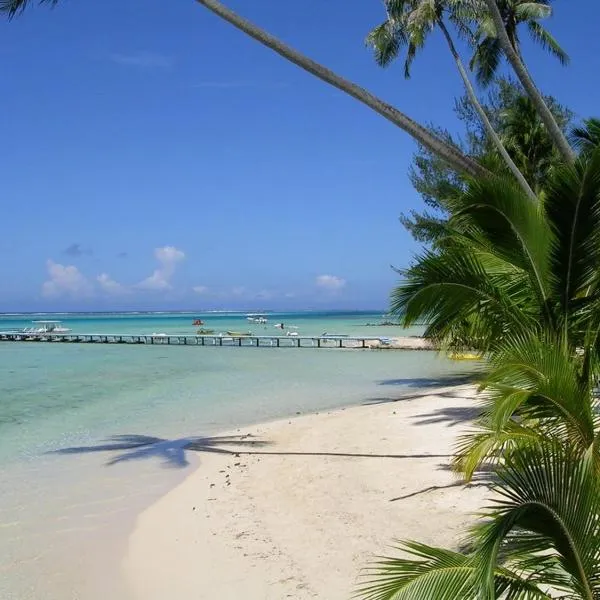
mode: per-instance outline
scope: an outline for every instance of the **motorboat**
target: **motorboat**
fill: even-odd
[[[56,334],[61,333],[67,333],[71,331],[71,329],[62,326],[62,322],[60,321],[37,320],[32,322],[34,326],[23,329],[23,333],[38,335],[52,333]]]
[[[196,333],[198,335],[210,335],[214,334],[214,330],[201,328],[202,329],[198,329]]]
[[[256,314],[247,314],[246,317],[247,321],[257,324],[265,324],[269,321],[268,320],[264,315]]]
[[[195,318],[192,324],[195,326],[200,326],[204,325],[204,321],[198,318],[196,320]]]
[[[231,331],[227,331],[226,334],[232,337],[249,337],[253,335],[252,332],[243,332]]]
[[[325,332],[319,337],[324,338],[346,338],[350,336],[347,334],[329,333]]]

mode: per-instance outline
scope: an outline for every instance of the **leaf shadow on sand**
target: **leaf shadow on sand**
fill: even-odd
[[[168,467],[183,468],[190,464],[186,455],[186,451],[214,453],[234,455],[247,448],[260,448],[268,446],[270,442],[253,438],[251,435],[236,436],[190,437],[171,439],[135,434],[126,434],[109,437],[107,443],[90,446],[69,447],[49,452],[53,454],[81,454],[103,452],[121,452],[106,462],[108,466],[130,461],[155,458],[162,459],[164,465]]]

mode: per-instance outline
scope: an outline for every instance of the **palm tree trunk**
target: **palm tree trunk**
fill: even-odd
[[[530,98],[564,160],[568,163],[574,162],[576,156],[568,141],[534,83],[518,53],[510,42],[500,11],[495,0],[484,0],[488,8],[496,29],[499,42],[508,60],[511,64],[517,76]]]
[[[473,176],[486,176],[489,172],[471,158],[463,154],[457,147],[442,140],[403,113],[356,84],[343,78],[332,71],[295,50],[262,29],[238,15],[223,5],[217,0],[195,0],[218,16],[297,66],[361,102],[412,136],[416,141],[441,158],[451,167],[457,171]]]
[[[476,110],[482,122],[487,133],[500,154],[521,187],[530,198],[536,199],[536,196],[526,179],[510,156],[492,125],[484,109],[478,99],[462,61],[456,49],[452,39],[441,17],[437,23],[445,37],[465,87],[470,101]]]

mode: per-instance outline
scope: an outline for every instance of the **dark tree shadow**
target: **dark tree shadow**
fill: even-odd
[[[204,452],[234,455],[243,448],[254,447],[265,447],[271,443],[266,441],[253,439],[251,435],[237,436],[191,437],[170,440],[151,436],[129,434],[110,437],[108,443],[92,446],[69,447],[50,452],[56,454],[79,454],[101,452],[122,452],[111,459],[106,464],[110,465],[135,460],[154,458],[162,459],[165,466],[181,468],[188,466],[189,462],[186,455],[186,451]]]
[[[110,437],[108,443],[90,446],[71,447],[52,451],[51,454],[80,454],[100,452],[121,452],[106,462],[108,466],[129,461],[156,458],[162,459],[165,466],[180,468],[189,466],[186,451],[215,453],[235,456],[246,455],[303,457],[301,456],[352,458],[411,459],[451,458],[449,454],[388,454],[337,452],[306,452],[266,450],[261,449],[273,445],[269,441],[254,439],[251,434],[240,436],[191,437],[172,440],[142,435],[122,435]]]
[[[417,419],[415,424],[420,425],[426,425],[440,423],[445,423],[450,427],[466,422],[475,420],[481,413],[481,408],[477,406],[459,406],[455,407],[445,407],[437,409],[429,413],[424,413],[416,416]]]
[[[369,405],[400,402],[406,402],[427,397],[432,395],[432,390],[426,390],[419,393],[411,394],[405,394],[395,397],[391,396],[387,396],[368,398],[362,402],[363,405]],[[455,399],[462,401],[465,399],[464,396],[458,395],[452,390],[441,392],[435,392],[435,396],[446,398]]]
[[[429,486],[406,494],[391,498],[389,501],[394,502],[404,500],[432,492],[442,490],[460,487],[467,489],[482,487],[493,489],[498,482],[494,468],[484,466],[484,467],[474,473],[470,481],[466,481],[462,479],[446,484]],[[452,470],[449,464],[440,466],[445,470]]]
[[[429,388],[462,385],[473,383],[477,380],[478,373],[474,371],[471,372],[457,373],[431,378],[413,378],[391,379],[379,381],[377,385],[388,386],[399,386],[413,388]]]

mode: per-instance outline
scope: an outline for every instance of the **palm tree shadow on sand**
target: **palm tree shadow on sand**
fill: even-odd
[[[49,452],[53,454],[81,454],[103,452],[121,452],[105,463],[109,466],[124,462],[155,458],[161,458],[165,467],[184,468],[190,464],[186,455],[187,451],[214,453],[234,455],[249,448],[265,448],[270,442],[253,438],[250,434],[241,436],[190,437],[175,439],[168,439],[143,435],[126,434],[109,437],[106,443],[93,446],[82,446],[65,448]]]
[[[124,462],[155,458],[162,459],[164,466],[182,468],[190,465],[185,452],[189,451],[215,453],[232,456],[248,455],[298,456],[351,458],[415,459],[450,458],[450,454],[434,454],[424,453],[406,454],[312,451],[279,451],[266,449],[274,443],[259,439],[249,434],[237,436],[191,437],[175,439],[167,439],[145,435],[128,434],[113,436],[103,445],[71,447],[52,451],[49,453],[67,455],[103,452],[121,452],[105,463],[109,466]]]

